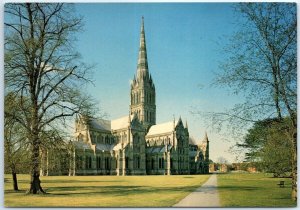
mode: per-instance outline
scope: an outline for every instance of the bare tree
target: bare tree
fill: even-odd
[[[30,160],[28,156],[30,154],[29,147],[29,143],[26,130],[15,118],[5,115],[4,124],[4,154],[5,162],[4,166],[6,174],[9,170],[12,175],[13,181],[13,186],[14,190],[18,191],[17,173],[28,173],[28,166],[30,166]],[[4,109],[5,113],[14,113],[14,115],[22,115],[19,104],[21,104],[20,98],[18,98],[12,93],[6,93],[4,100]],[[23,100],[23,105],[25,106],[26,102]]]
[[[221,125],[229,121],[229,126],[235,130],[243,125],[248,126],[255,122],[270,118],[276,118],[281,121],[286,116],[291,122],[291,126],[285,129],[293,136],[292,159],[292,199],[297,200],[297,17],[296,12],[297,8],[295,3],[240,3],[235,8],[240,16],[239,29],[235,36],[232,37],[230,45],[225,51],[228,58],[221,66],[223,71],[218,75],[215,83],[219,86],[226,86],[232,89],[235,93],[244,95],[246,99],[246,103],[238,104],[232,109],[221,113],[206,113],[206,117],[211,117],[215,125]]]
[[[27,142],[25,129],[13,118],[5,117],[4,124],[4,143],[5,173],[11,173],[13,181],[13,190],[18,191],[17,173],[21,171],[24,172],[26,167],[28,169],[28,146]],[[10,94],[5,95],[5,111],[14,110],[12,111],[17,112],[17,104],[15,98]]]
[[[17,115],[13,110],[5,112],[5,116],[13,118],[26,129],[27,137],[30,143],[31,159],[31,181],[28,193],[45,193],[41,186],[39,177],[41,138],[42,133],[67,123],[66,118],[74,116],[76,113],[83,112],[87,115],[86,110],[90,110],[92,104],[88,95],[82,93],[85,83],[90,82],[89,75],[91,67],[86,65],[80,61],[80,56],[75,50],[73,46],[75,40],[75,34],[82,28],[82,19],[74,15],[73,6],[70,4],[56,3],[28,3],[12,4],[5,4],[5,90],[12,92],[20,97],[20,106],[21,114]],[[23,102],[24,98],[29,99],[25,106]],[[31,104],[29,109],[27,103]]]
[[[227,159],[222,156],[218,157],[216,162],[220,164],[228,164],[229,163]]]

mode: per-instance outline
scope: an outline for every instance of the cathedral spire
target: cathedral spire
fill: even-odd
[[[156,123],[156,109],[155,100],[156,102],[155,88],[153,80],[149,73],[146,46],[145,35],[144,22],[144,18],[142,17],[141,27],[140,32],[140,43],[139,50],[137,67],[136,74],[134,78],[134,82],[131,88],[131,102],[130,107],[131,113],[135,113],[140,122],[142,122],[145,129],[148,130],[150,126],[157,124]]]
[[[144,77],[145,76],[149,77],[148,72],[148,63],[147,59],[146,44],[145,36],[144,23],[144,17],[142,17],[141,29],[140,36],[140,40],[139,53],[137,69],[137,79],[140,79]]]
[[[207,131],[205,131],[205,135],[204,140],[206,142],[210,141],[208,139]]]

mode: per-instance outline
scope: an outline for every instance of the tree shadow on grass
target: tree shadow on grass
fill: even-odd
[[[262,190],[265,188],[261,187],[247,186],[219,186],[218,185],[217,190],[222,191],[255,191]]]
[[[4,194],[9,193],[21,193],[25,194],[26,192],[26,190],[20,190],[16,191],[11,189],[7,190],[4,190]]]
[[[68,183],[89,183],[93,182],[94,183],[110,183],[125,182],[120,180],[121,181],[116,180],[118,181],[113,180],[109,181],[101,180],[42,180],[41,183],[61,183],[59,182]]]
[[[179,192],[179,191],[186,192],[191,192],[196,188],[194,187],[159,187],[137,186],[98,186],[100,187],[92,186],[73,186],[69,187],[53,187],[48,189],[47,192],[48,192],[50,196],[76,196],[103,195],[118,196],[135,195],[153,193],[168,193],[176,191]]]
[[[97,183],[108,183],[125,182],[121,180],[90,180],[61,180],[57,179],[51,180],[45,180],[41,179],[41,183],[92,183],[90,182]],[[30,183],[30,179],[26,180],[22,179],[24,180],[18,180],[18,183]],[[4,182],[7,183],[12,183],[12,179],[8,178],[4,178]]]

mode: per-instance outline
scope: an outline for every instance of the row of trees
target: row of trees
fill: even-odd
[[[292,170],[292,154],[293,138],[287,130],[290,127],[288,118],[281,121],[277,119],[268,119],[266,120],[260,121],[254,124],[254,126],[249,130],[242,143],[237,144],[238,147],[245,148],[247,151],[245,157],[246,161],[254,163],[257,168],[264,171],[268,172],[273,173],[274,177],[289,176]]]
[[[11,4],[7,3],[5,7],[5,63],[5,146],[5,164],[10,168],[15,180],[16,168],[25,161],[31,177],[28,193],[45,193],[41,186],[39,177],[40,169],[40,149],[56,145],[64,140],[64,134],[69,118],[79,113],[90,115],[93,111],[94,106],[89,95],[82,91],[85,84],[89,82],[91,66],[88,66],[80,61],[80,56],[74,48],[75,34],[82,29],[82,18],[75,15],[74,8],[71,4],[55,3],[21,3]]]

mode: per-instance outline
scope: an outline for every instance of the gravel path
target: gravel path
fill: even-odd
[[[220,207],[219,195],[217,189],[217,176],[218,175],[214,174],[207,180],[209,181],[206,182],[200,187],[198,189],[187,196],[178,203],[173,206],[174,207]]]

